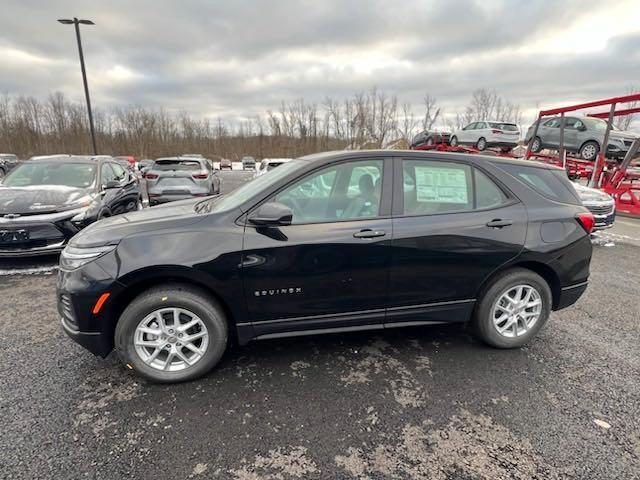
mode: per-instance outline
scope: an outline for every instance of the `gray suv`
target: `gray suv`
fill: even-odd
[[[565,117],[564,145],[567,151],[578,153],[583,160],[595,160],[603,143],[607,122],[601,119],[590,117]],[[534,154],[545,148],[558,149],[560,142],[560,134],[561,116],[547,117],[542,119],[535,138],[532,139],[536,123],[529,127],[525,139],[526,143],[530,143],[531,150]],[[610,158],[623,158],[637,136],[629,132],[620,131],[614,127],[610,133],[606,155]]]
[[[170,157],[157,159],[149,169],[145,171],[145,177],[150,206],[173,201],[212,195],[220,193],[220,180],[216,173],[210,160],[198,157]]]

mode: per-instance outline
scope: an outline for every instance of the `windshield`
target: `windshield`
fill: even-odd
[[[21,187],[45,185],[55,185],[72,187],[77,188],[89,188],[94,185],[96,174],[96,165],[88,163],[71,163],[49,162],[34,162],[21,164],[9,173],[2,183],[4,186],[17,187]]]
[[[236,208],[250,198],[267,188],[292,172],[303,166],[306,162],[298,159],[284,164],[279,168],[254,178],[240,187],[226,195],[212,198],[196,204],[195,208],[197,212],[219,212],[229,210]]]
[[[202,169],[199,161],[189,160],[157,160],[154,164],[153,169],[163,171],[198,171]]]

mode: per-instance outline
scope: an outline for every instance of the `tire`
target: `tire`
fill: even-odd
[[[486,140],[484,137],[480,137],[482,138],[479,138],[476,144],[476,148],[481,151],[485,150],[487,146]]]
[[[591,161],[595,160],[599,152],[600,147],[597,142],[593,141],[589,141],[584,143],[581,147],[579,152],[580,156],[583,160]]]
[[[450,146],[456,147],[457,145],[458,147],[458,140],[456,136],[455,135],[451,137],[449,142]]]
[[[228,326],[222,308],[204,292],[199,289],[179,284],[166,284],[151,289],[138,296],[126,307],[117,324],[115,334],[115,346],[121,360],[139,375],[154,383],[172,383],[192,380],[205,374],[214,368],[226,350],[228,341]],[[156,341],[142,340],[161,344],[166,341],[165,348],[158,347],[160,351],[152,361],[145,362],[138,349],[143,348],[155,352],[154,347],[138,347],[134,344],[139,326],[149,318],[157,318],[152,315],[159,310],[167,322],[165,330],[174,333]],[[207,338],[202,336],[190,344],[203,349],[202,355],[197,355],[186,348],[179,338],[169,321],[175,318],[172,309],[179,309],[178,315],[185,326],[190,320],[186,312],[201,322],[186,330],[184,335],[198,335],[205,331]],[[178,349],[195,363],[189,365],[180,359],[181,366],[177,364],[174,371],[162,369],[156,362],[161,363],[164,357],[165,365],[170,352],[176,360]],[[194,333],[191,328],[199,329]],[[149,334],[144,334],[148,340]]]
[[[529,342],[545,324],[550,314],[552,302],[552,296],[550,288],[546,281],[536,273],[526,269],[516,268],[504,272],[485,287],[479,296],[472,320],[472,325],[476,335],[483,342],[491,346],[504,349],[521,347]],[[506,327],[512,319],[508,318],[502,323],[498,322],[503,314],[508,316],[498,304],[505,305],[509,308],[513,305],[506,302],[501,303],[504,295],[516,294],[519,286],[528,287],[536,291],[537,297],[531,296],[530,298],[539,300],[539,311],[535,321],[525,328],[525,322],[522,313],[514,315],[519,318],[513,327],[506,329],[504,334],[499,332],[499,327]],[[531,316],[538,309],[538,305],[520,311]],[[536,301],[531,299],[527,305],[532,305]],[[523,289],[523,297],[527,291]],[[498,316],[495,324],[496,312]]]
[[[531,140],[530,143],[530,151],[533,153],[539,153],[542,149],[542,143],[541,138],[537,136]]]
[[[0,167],[0,180],[4,179],[4,178],[6,175],[5,169]]]
[[[434,144],[434,138],[430,136],[426,141],[426,145],[429,146],[435,145]]]

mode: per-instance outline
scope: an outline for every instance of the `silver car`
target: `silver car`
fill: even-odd
[[[615,219],[615,201],[610,195],[600,190],[574,183],[574,187],[580,198],[584,206],[591,211],[595,218],[595,225],[594,230],[600,230],[612,227]]]
[[[204,158],[188,157],[170,157],[157,159],[151,167],[144,173],[150,205],[155,205],[168,202],[196,197],[202,197],[220,193],[220,181],[210,161]]]
[[[582,159],[592,161],[597,157],[603,143],[607,122],[601,119],[590,117],[565,117],[564,145],[567,151],[578,153]],[[560,142],[560,134],[561,116],[543,118],[535,138],[532,138],[536,122],[529,128],[525,140],[530,146],[533,153],[540,152],[543,148],[558,149]],[[614,127],[610,133],[606,155],[610,158],[623,158],[631,146],[633,141],[639,137],[632,133],[618,130]]]

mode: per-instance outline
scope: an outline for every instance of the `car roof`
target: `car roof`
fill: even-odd
[[[558,169],[559,167],[535,161],[514,158],[475,154],[460,153],[417,150],[347,150],[323,152],[300,157],[300,159],[305,161],[314,162],[337,160],[353,158],[390,157],[416,158],[446,160],[448,159],[476,163],[480,164],[485,163],[517,165],[547,169]]]
[[[175,156],[171,156],[173,157],[163,157],[157,158],[153,161],[164,161],[168,160],[179,161],[190,161],[197,162],[201,163],[210,160],[203,157]]]

